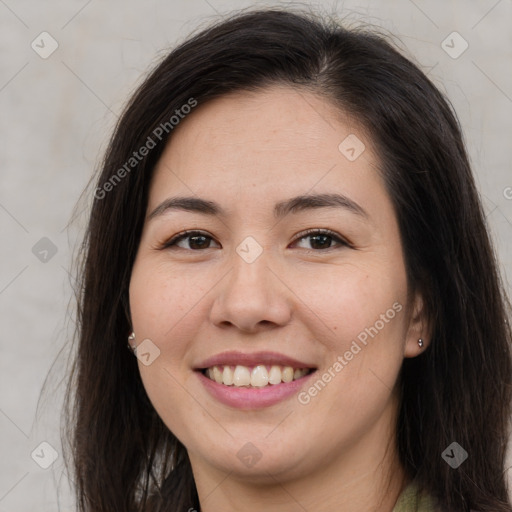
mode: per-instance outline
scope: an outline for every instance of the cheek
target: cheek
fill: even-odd
[[[405,269],[387,265],[368,265],[360,264],[343,265],[322,269],[314,268],[308,276],[307,270],[302,272],[294,291],[304,304],[304,312],[310,310],[308,316],[321,342],[328,345],[331,352],[342,353],[349,349],[353,340],[383,339],[383,344],[396,343],[404,329],[404,309],[406,293]]]
[[[191,407],[186,393],[187,379],[191,377],[189,363],[186,356],[191,341],[195,336],[199,326],[198,315],[205,314],[202,300],[210,287],[205,285],[205,277],[197,273],[190,275],[174,271],[167,266],[159,263],[153,264],[148,260],[141,259],[135,263],[131,276],[129,293],[132,321],[138,344],[148,338],[158,347],[159,355],[147,365],[137,362],[144,387],[155,409],[170,430],[175,433],[186,432],[187,407]]]
[[[202,301],[206,296],[210,287],[207,283],[207,277],[199,272],[189,272],[177,271],[164,264],[152,265],[148,262],[141,261],[134,266],[130,283],[130,306],[135,332],[139,335],[155,339],[162,343],[170,338],[176,340],[176,335],[190,324],[192,319],[201,311]]]
[[[313,285],[313,281],[300,292],[308,295],[305,301],[315,314],[311,316],[310,329],[327,349],[327,358],[318,377],[300,398],[303,403],[307,403],[318,417],[329,417],[332,424],[332,437],[336,436],[341,424],[349,431],[354,425],[373,424],[387,404],[403,360],[403,347],[407,323],[405,314],[406,288],[405,273],[398,268],[392,272],[390,267],[351,266],[344,269],[338,269],[330,276],[324,275],[325,286]],[[347,411],[351,411],[351,420],[347,423]],[[325,379],[325,385],[317,381]]]

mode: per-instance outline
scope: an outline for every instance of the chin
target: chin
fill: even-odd
[[[288,443],[283,443],[283,435],[273,440],[253,437],[251,442],[251,435],[247,432],[245,436],[236,437],[232,439],[222,447],[217,443],[209,443],[195,451],[198,457],[205,463],[212,466],[236,479],[249,479],[252,484],[276,484],[276,479],[281,482],[294,479],[308,474],[315,470],[305,455],[304,436],[300,439],[294,440],[288,437]],[[195,457],[191,457],[192,465],[195,461]],[[216,450],[212,450],[212,446],[216,446]]]

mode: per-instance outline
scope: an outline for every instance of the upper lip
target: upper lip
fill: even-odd
[[[237,351],[228,351],[213,356],[201,362],[195,369],[201,370],[215,366],[234,366],[239,365],[252,367],[259,364],[268,365],[272,365],[289,366],[295,368],[315,368],[313,364],[306,363],[282,354],[267,351],[251,353],[245,353]]]

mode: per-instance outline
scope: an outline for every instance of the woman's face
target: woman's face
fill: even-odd
[[[319,96],[283,87],[273,87],[257,93],[242,93],[226,96],[196,108],[176,129],[157,166],[150,188],[147,215],[130,283],[130,305],[138,352],[140,373],[149,398],[165,424],[187,448],[195,472],[213,470],[263,480],[271,475],[284,479],[317,473],[348,459],[357,467],[376,462],[373,450],[393,438],[397,400],[395,384],[403,358],[418,355],[417,339],[421,336],[420,299],[409,304],[405,268],[397,222],[392,205],[376,169],[378,162],[368,135]],[[187,229],[194,233],[177,238]]]

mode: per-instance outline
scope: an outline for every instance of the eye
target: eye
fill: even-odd
[[[312,229],[302,233],[301,233],[294,243],[300,242],[307,239],[310,239],[311,249],[307,247],[302,247],[308,250],[326,250],[334,248],[331,244],[333,242],[337,242],[338,246],[345,246],[350,247],[351,245],[334,232],[326,229]]]
[[[176,235],[163,244],[162,248],[170,248],[175,246],[183,249],[198,250],[211,248],[210,243],[214,239],[201,231],[186,231]]]
[[[336,245],[333,246],[333,242],[339,246],[344,246],[351,247],[351,244],[332,231],[327,229],[311,229],[299,234],[293,244],[296,244],[308,239],[310,240],[311,248],[305,247],[301,247],[307,250],[312,250],[316,252],[320,250],[326,250],[336,248]],[[206,233],[195,230],[189,230],[176,235],[162,245],[162,249],[177,247],[183,249],[197,251],[212,248],[210,244],[214,239]]]

